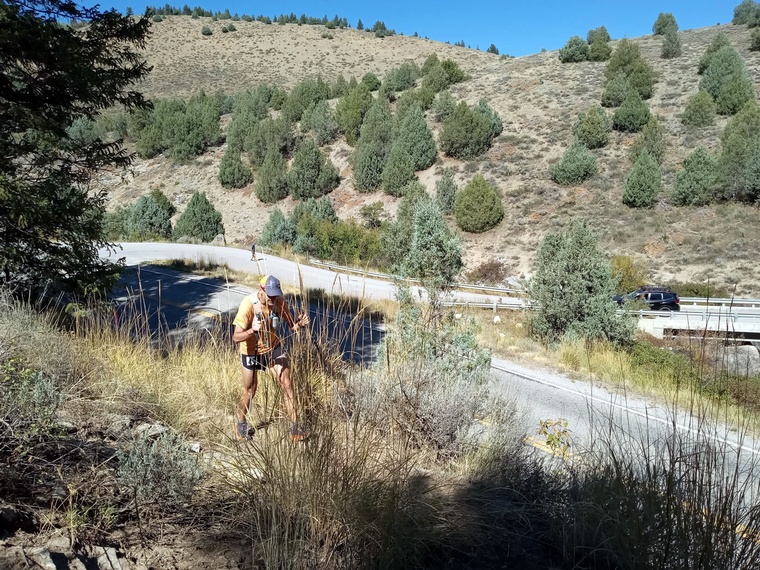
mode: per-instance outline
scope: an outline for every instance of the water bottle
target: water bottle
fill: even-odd
[[[280,323],[280,319],[278,315],[274,313],[273,312],[271,319],[271,325],[273,330],[277,331]]]

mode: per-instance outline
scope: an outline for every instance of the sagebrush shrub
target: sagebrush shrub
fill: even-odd
[[[213,33],[210,27],[206,25],[204,25],[201,29],[201,31],[202,35],[207,36],[209,36]]]
[[[566,44],[559,51],[558,57],[562,63],[566,63],[586,61],[588,57],[589,46],[587,42],[577,35],[570,38]]]
[[[700,89],[697,94],[693,95],[688,101],[682,117],[683,124],[695,127],[702,127],[712,125],[715,121],[716,112],[717,112],[715,103],[712,97],[707,91]]]
[[[623,198],[623,203],[629,207],[642,208],[648,208],[654,206],[661,186],[661,173],[659,165],[654,157],[648,152],[644,151],[639,156],[632,168],[626,180]]]
[[[494,227],[504,218],[504,212],[501,195],[495,186],[488,183],[482,175],[477,174],[463,189],[456,194],[454,206],[454,213],[458,227],[464,231],[472,233],[481,233]]]
[[[612,129],[612,121],[603,108],[597,105],[593,107],[587,112],[582,112],[578,114],[578,119],[573,127],[573,134],[580,143],[590,149],[600,148],[607,145],[609,138],[609,134]]]
[[[598,168],[596,156],[587,148],[581,143],[574,141],[559,160],[550,166],[550,176],[553,181],[559,184],[566,185],[577,184],[597,174]]]
[[[676,174],[676,179],[671,195],[671,202],[678,206],[698,206],[707,204],[713,199],[718,180],[718,159],[703,147],[699,147],[686,158],[683,164],[684,168]]]
[[[172,431],[168,431],[153,439],[146,432],[133,438],[132,444],[128,450],[118,452],[118,481],[129,489],[136,495],[135,499],[141,502],[165,501],[168,505],[171,501],[187,499],[204,476],[204,471],[201,466],[198,455],[191,452],[181,436]]]

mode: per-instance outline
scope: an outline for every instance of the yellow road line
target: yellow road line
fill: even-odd
[[[566,449],[558,449],[547,444],[545,440],[535,436],[527,436],[524,440],[525,443],[545,452],[558,457],[566,459],[572,458],[573,454]]]

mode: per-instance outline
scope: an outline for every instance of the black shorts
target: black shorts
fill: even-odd
[[[277,364],[281,364],[286,356],[282,346],[278,346],[271,351],[265,354],[255,355],[249,355],[241,354],[241,362],[243,367],[249,370],[255,371],[257,370],[264,371]]]

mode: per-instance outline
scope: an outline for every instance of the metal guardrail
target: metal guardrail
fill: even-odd
[[[627,311],[621,308],[618,313],[630,313],[637,314],[641,317],[649,316],[659,318],[664,318],[674,320],[696,320],[698,317],[700,321],[731,321],[733,322],[747,320],[756,320],[760,321],[760,313],[718,312],[709,311],[697,312],[647,311],[648,310],[636,311]]]
[[[745,308],[760,309],[760,299],[726,298],[701,298],[681,297],[680,302],[681,306],[687,305],[698,306],[715,306],[737,308]]]
[[[760,309],[760,299],[726,298],[710,298],[680,297],[681,306],[689,305],[695,306],[743,308]],[[350,273],[390,281],[396,276],[378,272],[372,272],[317,260],[309,259],[310,264],[341,272]],[[502,296],[512,294],[524,295],[528,292],[523,288],[501,288],[462,283],[453,283],[452,289],[476,291]],[[518,308],[510,303],[498,303],[505,306],[498,308]],[[476,307],[476,303],[458,303]],[[482,306],[493,307],[494,303],[486,303]],[[418,283],[421,281],[414,279],[407,280],[413,283]],[[643,313],[650,313],[650,311],[643,311]]]
[[[385,280],[392,281],[396,276],[389,274],[368,271],[320,261],[313,259],[309,259],[309,263],[316,266],[320,266],[332,270]],[[500,288],[462,283],[456,283],[452,284],[452,289],[471,290],[499,295],[510,294],[526,294],[526,289],[518,289]],[[421,281],[417,279],[407,279],[412,283],[420,283]]]

